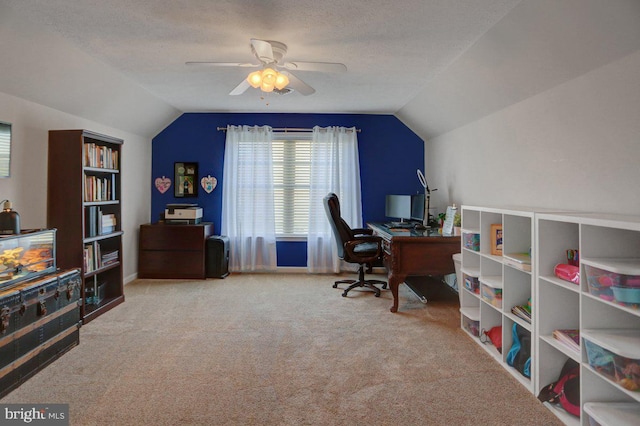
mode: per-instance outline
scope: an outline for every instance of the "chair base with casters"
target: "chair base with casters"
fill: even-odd
[[[365,280],[364,273],[364,265],[360,265],[358,272],[358,279],[356,280],[351,279],[341,280],[336,281],[333,285],[333,288],[338,288],[338,284],[349,284],[349,286],[343,291],[342,296],[347,297],[348,292],[353,289],[359,287],[365,287],[371,289],[375,292],[375,297],[380,297],[381,292],[379,288],[374,284],[381,284],[383,289],[387,289],[387,282],[378,280]]]
[[[374,230],[365,228],[351,228],[346,221],[342,219],[340,211],[340,204],[337,195],[333,193],[329,193],[323,200],[324,207],[336,242],[338,257],[347,263],[359,264],[358,276],[358,280],[341,280],[334,283],[333,288],[337,288],[338,284],[349,284],[349,287],[342,293],[342,297],[346,297],[349,291],[357,287],[366,287],[374,291],[376,297],[380,297],[380,289],[373,284],[383,284],[383,289],[387,289],[387,282],[376,280],[366,280],[364,276],[364,272],[365,265],[370,272],[372,264],[380,260],[383,254],[381,237],[372,235]]]

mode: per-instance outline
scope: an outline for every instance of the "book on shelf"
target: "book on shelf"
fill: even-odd
[[[112,213],[108,214],[103,214],[102,217],[102,225],[105,226],[115,226],[117,219],[116,220],[116,215]]]
[[[92,243],[94,250],[94,255],[93,253],[95,265],[95,269],[98,269],[102,267],[101,254],[101,248],[99,243],[94,243],[93,245]]]
[[[511,311],[513,314],[529,323],[531,323],[531,312],[529,306],[525,305],[512,306]]]
[[[103,224],[102,231],[101,235],[104,235],[109,234],[115,232],[115,226],[104,226]]]
[[[507,254],[503,254],[503,261],[507,264],[526,271],[531,271],[531,255],[528,253],[509,253]]]
[[[86,237],[95,237],[97,234],[97,206],[90,206],[86,207],[85,214],[86,233]]]
[[[84,269],[85,273],[91,272],[95,270],[94,251],[93,244],[86,244],[83,251]]]
[[[553,338],[557,340],[575,351],[580,351],[580,334],[578,329],[557,329],[553,331]]]

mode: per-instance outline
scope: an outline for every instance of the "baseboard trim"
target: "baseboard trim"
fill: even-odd
[[[277,267],[276,272],[279,273],[308,273],[307,266],[301,267]],[[372,271],[373,274],[386,274],[387,270],[383,267],[374,267]],[[357,269],[352,270],[344,269],[339,272],[342,273],[357,273]],[[333,274],[331,273],[326,273],[325,275]]]
[[[137,271],[136,273],[130,275],[126,277],[125,277],[124,281],[124,285],[125,285],[137,279],[138,275]]]
[[[303,267],[277,267],[276,270],[277,273],[294,273],[298,274],[303,273],[307,273],[307,267],[305,266]]]
[[[275,273],[290,273],[295,274],[308,273],[307,266],[301,266],[299,267],[277,267]],[[124,279],[124,285],[125,285],[137,279],[139,274],[135,273],[128,276]],[[386,269],[383,267],[374,267],[372,273],[375,274],[386,274]],[[357,273],[357,271],[343,270],[339,273]]]

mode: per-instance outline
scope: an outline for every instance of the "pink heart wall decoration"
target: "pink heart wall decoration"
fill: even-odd
[[[164,177],[159,177],[155,179],[155,185],[158,191],[163,194],[169,189],[171,185],[171,181],[170,179],[163,176]]]
[[[208,175],[207,177],[203,177],[201,180],[201,185],[206,192],[210,193],[214,190],[217,185],[217,179]]]

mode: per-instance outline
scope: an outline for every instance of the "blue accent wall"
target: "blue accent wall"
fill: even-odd
[[[424,170],[424,142],[393,115],[351,114],[219,113],[185,113],[171,124],[153,139],[152,154],[152,207],[151,216],[153,223],[158,220],[168,203],[196,203],[203,208],[203,220],[214,223],[215,234],[219,233],[221,222],[222,182],[225,141],[225,132],[216,129],[230,125],[268,125],[272,127],[311,128],[317,125],[322,127],[333,126],[355,127],[362,130],[358,136],[363,206],[363,222],[384,221],[385,198],[386,194],[411,194],[423,192],[416,175],[416,169]],[[174,162],[198,162],[198,180],[204,176],[210,175],[218,180],[217,187],[209,195],[199,186],[197,198],[177,198],[173,197],[174,181]],[[278,266],[306,266],[306,244],[301,242],[277,242]],[[172,180],[172,187],[163,194],[155,189],[155,179],[164,176]]]

